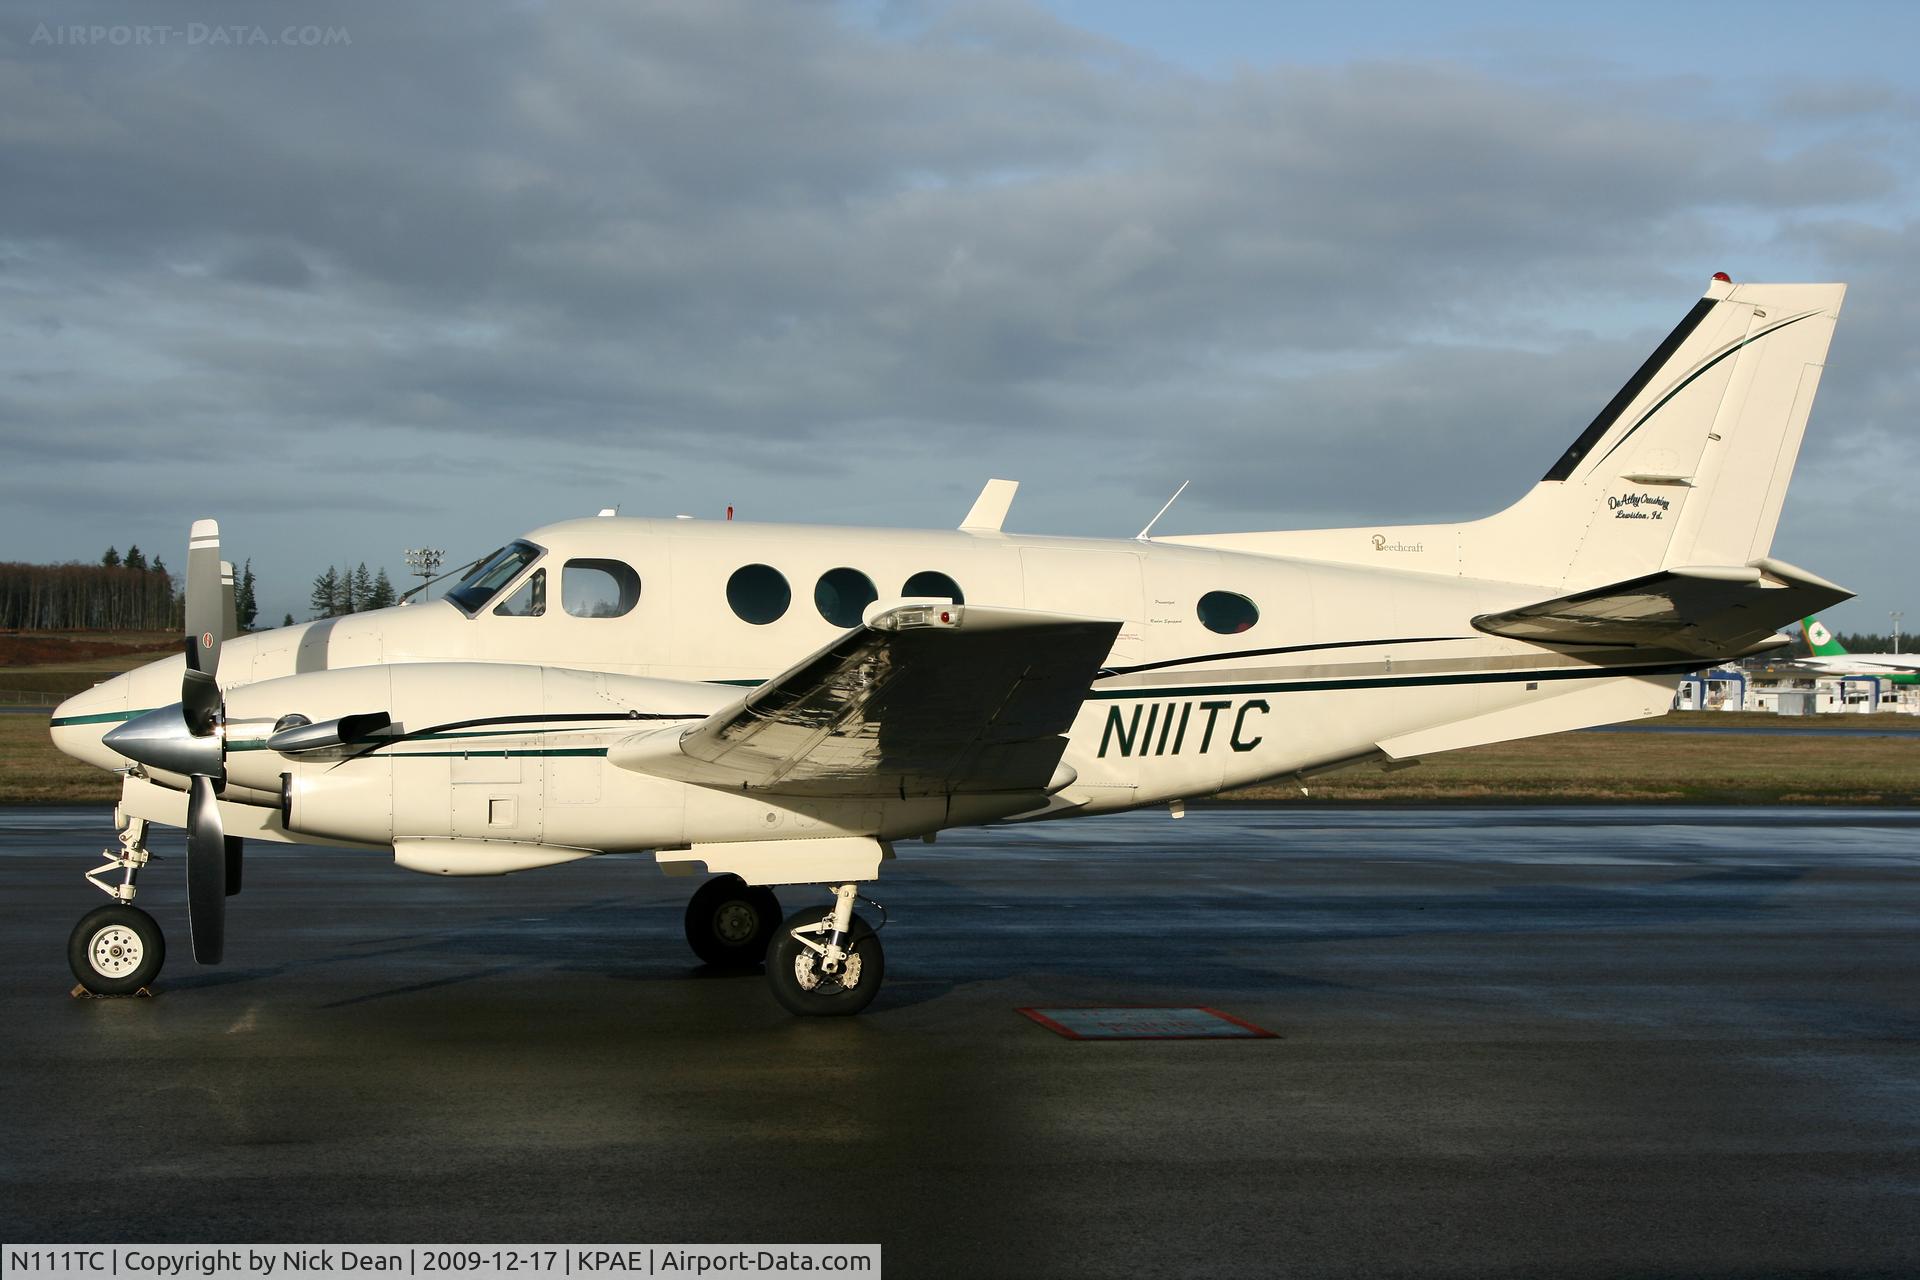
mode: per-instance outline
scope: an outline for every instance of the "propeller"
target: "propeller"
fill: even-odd
[[[233,577],[231,565],[221,560],[218,524],[213,519],[195,521],[190,533],[185,600],[187,670],[183,679],[182,708],[188,731],[197,737],[218,739],[217,772],[193,772],[187,816],[187,860],[190,933],[196,962],[216,965],[223,957],[225,897],[239,891],[242,841],[225,837],[216,794],[225,782],[224,706],[216,679],[222,642],[233,629]]]
[[[225,897],[240,890],[243,841],[225,836],[217,796],[225,781],[225,711],[217,676],[222,641],[232,632],[232,568],[220,560],[219,530],[215,520],[195,521],[190,532],[185,600],[185,666],[180,704],[151,711],[124,723],[103,738],[104,744],[139,763],[189,777],[187,862],[190,929],[195,959],[202,964],[217,964],[223,955]]]

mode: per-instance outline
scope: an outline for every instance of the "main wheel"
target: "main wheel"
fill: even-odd
[[[728,874],[713,878],[696,891],[689,902],[685,917],[685,933],[692,949],[704,962],[719,968],[750,969],[762,963],[781,921],[781,908],[771,888],[747,885],[739,876]]]
[[[69,938],[68,956],[71,969],[83,988],[97,995],[129,995],[152,983],[163,965],[165,950],[163,933],[153,918],[141,909],[118,903],[96,909],[81,918]]]
[[[876,997],[884,976],[884,960],[880,939],[857,914],[852,919],[850,952],[839,974],[826,974],[820,968],[820,955],[793,937],[794,930],[811,931],[832,918],[829,910],[812,909],[795,913],[782,924],[767,953],[767,973],[774,996],[789,1012],[802,1016],[844,1016],[859,1013]],[[826,929],[806,935],[824,943]]]

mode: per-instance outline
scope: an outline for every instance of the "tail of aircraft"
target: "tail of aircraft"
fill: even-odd
[[[1816,617],[1811,616],[1802,619],[1801,626],[1811,653],[1818,656],[1844,656],[1849,652],[1823,623]]]
[[[1751,566],[1767,558],[1846,286],[1837,284],[1734,284],[1717,275],[1704,295],[1519,503],[1471,523],[1171,538],[1167,541],[1421,572],[1541,585],[1572,592],[1675,568]]]

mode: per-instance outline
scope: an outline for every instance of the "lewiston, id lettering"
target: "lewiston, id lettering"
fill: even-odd
[[[1120,757],[1179,755],[1189,751],[1198,755],[1212,750],[1217,740],[1226,742],[1235,753],[1253,751],[1265,737],[1251,732],[1250,715],[1266,715],[1270,709],[1266,699],[1253,699],[1239,705],[1225,699],[1139,704],[1125,710],[1118,706],[1110,706],[1097,757],[1105,758],[1115,746]],[[1223,714],[1232,711],[1230,718],[1223,724]]]

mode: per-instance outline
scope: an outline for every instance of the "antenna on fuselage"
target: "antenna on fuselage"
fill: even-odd
[[[1181,495],[1189,485],[1191,481],[1184,481],[1135,538],[1137,540],[1147,541],[1151,529]]]

